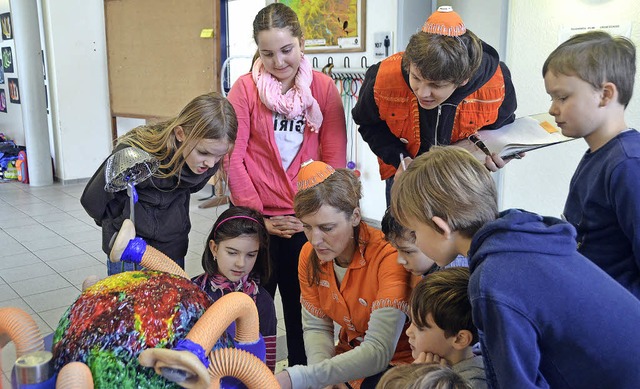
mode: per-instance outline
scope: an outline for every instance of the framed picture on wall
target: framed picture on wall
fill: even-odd
[[[13,39],[13,36],[11,18],[10,13],[6,13],[0,14],[0,24],[2,32],[2,39],[5,40]]]
[[[310,53],[359,52],[366,51],[365,40],[366,32],[365,28],[366,0],[276,0],[290,7],[297,13],[304,32],[305,42],[305,52]]]
[[[1,51],[2,57],[2,67],[5,73],[13,73],[14,71],[13,60],[12,55],[12,51],[10,47],[2,47]]]
[[[4,112],[5,113],[7,112],[7,108],[6,97],[5,89],[0,89],[0,112]]]
[[[4,84],[5,82],[4,71],[4,67],[2,66],[0,66],[0,84]]]
[[[10,102],[17,104],[21,103],[20,102],[20,94],[19,90],[18,79],[16,78],[8,78],[8,86],[9,92]]]

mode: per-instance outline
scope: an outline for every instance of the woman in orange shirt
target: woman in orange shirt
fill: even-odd
[[[294,211],[301,222],[308,241],[301,251],[298,271],[301,289],[302,315],[304,343],[309,365],[288,367],[276,376],[283,388],[332,387],[360,387],[363,378],[376,375],[392,365],[411,362],[411,351],[405,334],[407,305],[410,292],[410,275],[397,261],[397,253],[384,238],[383,232],[363,222],[360,213],[361,184],[353,172],[347,169],[334,169],[323,162],[315,161],[301,167],[298,179],[298,191],[294,200]],[[334,340],[334,323],[340,326],[339,341],[336,347]]]

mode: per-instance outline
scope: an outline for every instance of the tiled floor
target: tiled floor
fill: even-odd
[[[12,306],[21,308],[31,315],[39,326],[44,336],[54,331],[62,314],[80,293],[82,281],[89,275],[106,276],[106,256],[101,249],[101,231],[83,209],[79,201],[80,196],[84,188],[84,183],[68,185],[56,184],[44,187],[34,187],[13,181],[0,184],[0,307]],[[205,240],[214,221],[227,206],[199,210],[199,198],[207,197],[212,191],[208,185],[200,192],[193,195],[190,210],[192,229],[189,235],[190,241],[185,267],[188,274],[193,276],[202,273],[200,261]],[[6,387],[10,387],[7,377],[15,360],[15,351],[11,342],[2,350],[2,368],[5,375],[2,379]],[[276,294],[276,307],[278,318],[278,360],[283,360],[286,352],[281,304]],[[280,361],[279,367],[287,362]]]

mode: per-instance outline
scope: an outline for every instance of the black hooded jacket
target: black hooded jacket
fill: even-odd
[[[177,175],[166,178],[159,178],[154,176],[135,186],[138,196],[138,201],[135,205],[135,221],[136,235],[143,238],[150,245],[161,251],[174,260],[183,259],[187,253],[189,240],[188,236],[191,227],[189,215],[190,194],[198,191],[204,187],[210,178],[218,169],[218,164],[204,173],[199,175],[192,172],[186,164],[182,168],[179,184]],[[108,254],[110,250],[109,243],[112,237],[121,227],[124,220],[130,217],[129,200],[126,190],[110,193],[105,190],[105,160],[87,184],[81,198],[81,204],[87,212],[102,229],[102,250]],[[114,152],[130,146],[124,145],[118,145]]]

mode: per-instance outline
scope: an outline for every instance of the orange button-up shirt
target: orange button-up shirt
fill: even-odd
[[[339,343],[336,347],[337,354],[353,349],[361,343],[367,330],[371,313],[376,309],[392,307],[408,313],[408,304],[411,292],[410,275],[397,261],[397,251],[386,242],[381,231],[361,222],[360,238],[362,242],[353,255],[352,260],[341,283],[338,287],[332,261],[321,265],[322,273],[318,284],[309,285],[307,277],[310,265],[310,255],[313,249],[310,243],[306,243],[301,250],[299,265],[299,275],[301,290],[301,304],[313,315],[320,318],[328,317],[341,326]],[[403,331],[390,364],[409,363],[413,361],[407,336]]]

